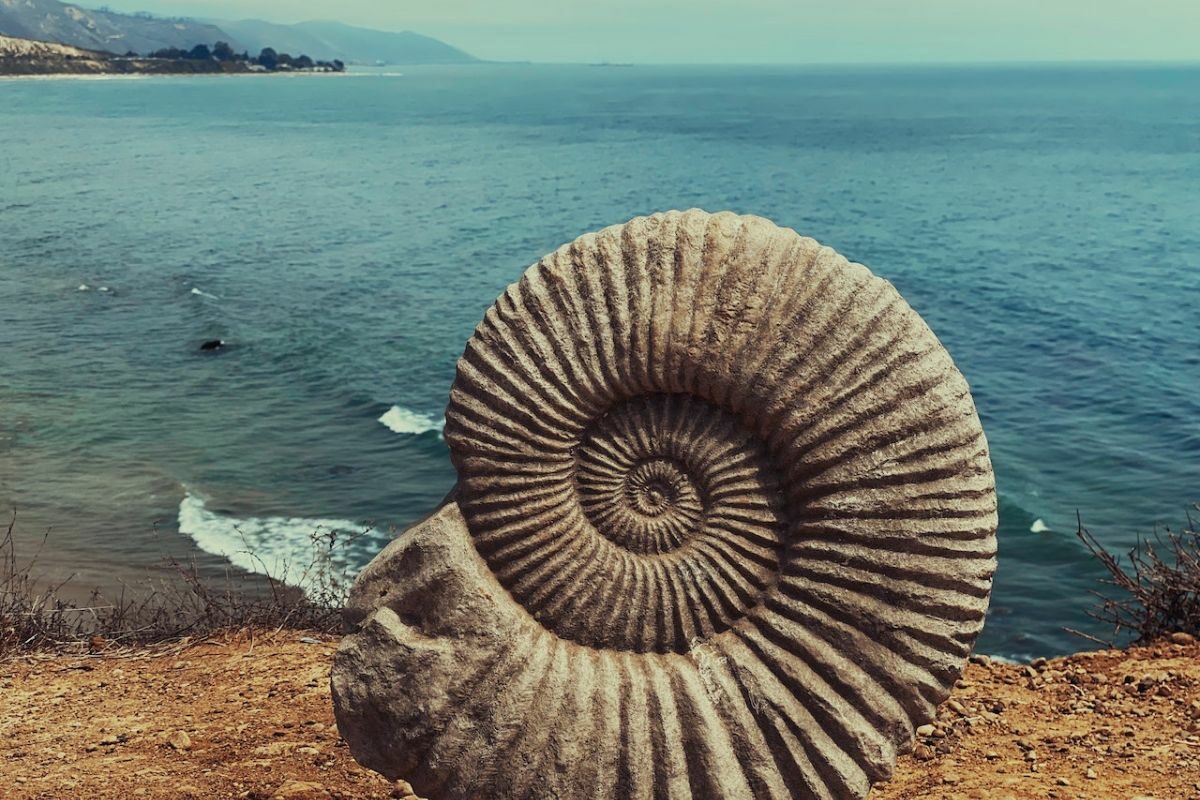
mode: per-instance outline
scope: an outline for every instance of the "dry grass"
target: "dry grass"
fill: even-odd
[[[1139,537],[1137,544],[1126,556],[1128,566],[1106,549],[1079,523],[1077,534],[1092,554],[1107,570],[1110,578],[1104,582],[1112,589],[1094,592],[1100,601],[1091,616],[1113,627],[1112,639],[1101,643],[1111,646],[1127,643],[1144,644],[1174,632],[1184,632],[1200,637],[1200,532],[1189,514],[1186,526],[1178,531],[1166,530],[1149,537]]]
[[[36,650],[109,650],[125,646],[157,644],[202,638],[218,633],[246,629],[283,629],[334,632],[340,628],[340,616],[352,579],[337,556],[355,539],[371,530],[349,537],[336,531],[318,530],[311,535],[312,553],[309,564],[297,567],[285,566],[279,574],[248,575],[229,570],[222,581],[205,579],[194,562],[183,563],[173,558],[164,558],[168,576],[147,581],[140,589],[125,588],[111,601],[95,590],[83,605],[63,598],[69,580],[49,585],[35,580],[37,561],[46,543],[48,533],[28,559],[19,555],[15,534],[17,518],[14,512],[0,539],[0,656]]]

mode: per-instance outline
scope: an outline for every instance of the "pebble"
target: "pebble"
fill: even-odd
[[[1170,634],[1169,638],[1172,643],[1180,645],[1187,645],[1195,643],[1196,639],[1193,635],[1185,632],[1175,632]]]
[[[320,784],[309,782],[292,780],[282,785],[271,795],[270,800],[330,800],[331,794]]]
[[[168,737],[167,742],[170,747],[178,751],[185,751],[191,749],[192,743],[189,735],[185,731],[178,730],[171,733]]]

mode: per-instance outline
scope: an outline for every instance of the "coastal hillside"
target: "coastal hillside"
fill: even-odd
[[[341,72],[345,68],[341,62],[316,61],[306,55],[295,57],[268,51],[256,57],[236,54],[226,43],[211,48],[201,43],[187,52],[170,47],[147,56],[122,56],[53,43],[0,35],[0,76],[63,75],[185,75],[287,72],[322,73]]]
[[[123,71],[129,66],[126,61],[119,65],[110,54],[54,43],[0,35],[0,75],[91,74],[107,74]]]
[[[92,59],[107,58],[106,54],[75,47],[49,42],[26,39],[0,35],[0,59]]]
[[[211,24],[184,19],[164,19],[145,14],[122,14],[105,10],[92,10],[54,0],[0,0],[0,35],[60,43],[90,50],[117,53],[133,52],[143,54],[165,48],[190,49],[198,44],[226,41],[240,49],[239,45],[228,34]]]
[[[413,32],[378,31],[322,20],[286,26],[257,20],[223,21],[157,17],[146,13],[125,14],[104,10],[93,10],[55,0],[0,0],[0,35],[58,43],[94,51],[145,54],[168,49],[190,50],[198,44],[229,43],[234,50],[257,53],[266,48],[294,55],[305,53],[313,58],[363,64],[456,64],[478,61],[474,57],[442,41]]]
[[[269,46],[283,52],[305,52],[313,57],[359,64],[459,64],[479,61],[474,56],[436,39],[409,31],[395,32],[373,30],[327,21],[304,22],[292,25],[282,25],[256,20],[212,21],[250,51],[255,52]]]
[[[107,650],[105,642],[93,642],[93,653],[76,655],[28,654],[0,662],[0,688],[7,702],[0,706],[0,783],[6,800],[82,797],[92,800],[246,798],[257,800],[414,800],[407,783],[391,784],[356,764],[338,734],[330,703],[329,674],[336,638],[302,631],[256,632],[202,639],[189,644]],[[892,781],[876,786],[871,800],[1044,800],[1048,798],[1142,798],[1146,800],[1189,800],[1200,797],[1200,646],[1183,636],[1148,647],[1103,651],[1019,666],[975,659],[934,723],[920,730],[912,753],[901,758]]]

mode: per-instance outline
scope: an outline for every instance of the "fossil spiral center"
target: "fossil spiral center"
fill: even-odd
[[[682,465],[667,458],[651,458],[638,463],[626,474],[623,484],[623,500],[631,513],[630,524],[622,530],[616,520],[609,537],[637,552],[659,552],[679,546],[689,531],[694,530],[701,520],[703,512],[700,496],[693,482]],[[661,537],[653,535],[655,528],[663,528]]]
[[[465,465],[461,500],[477,546],[498,579],[537,620],[562,638],[594,646],[642,652],[686,652],[748,614],[778,581],[788,519],[778,472],[763,441],[730,412],[691,394],[652,393],[621,399],[569,434],[572,444],[558,454],[534,448],[514,459],[505,448]],[[510,465],[510,470],[496,476],[494,463]],[[488,469],[471,478],[475,464]]]
[[[594,530],[626,551],[641,555],[664,555],[702,538],[713,522],[732,528],[735,534],[739,526],[722,517],[730,501],[761,506],[768,511],[761,518],[769,528],[774,526],[774,472],[767,462],[761,444],[739,425],[733,416],[698,399],[680,395],[646,395],[621,402],[589,426],[576,453],[575,485],[582,511]]]

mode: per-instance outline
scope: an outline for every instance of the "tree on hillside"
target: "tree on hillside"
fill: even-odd
[[[256,62],[270,71],[274,69],[278,66],[278,53],[272,48],[268,47],[261,50]]]
[[[293,63],[296,68],[301,69],[311,69],[314,65],[314,61],[308,56],[303,54],[296,58]]]
[[[236,55],[229,43],[222,41],[215,43],[212,49],[212,56],[221,61],[225,62],[235,60]]]
[[[211,60],[212,56],[212,53],[207,45],[203,44],[197,44],[192,50],[187,53],[187,58],[195,60]]]

